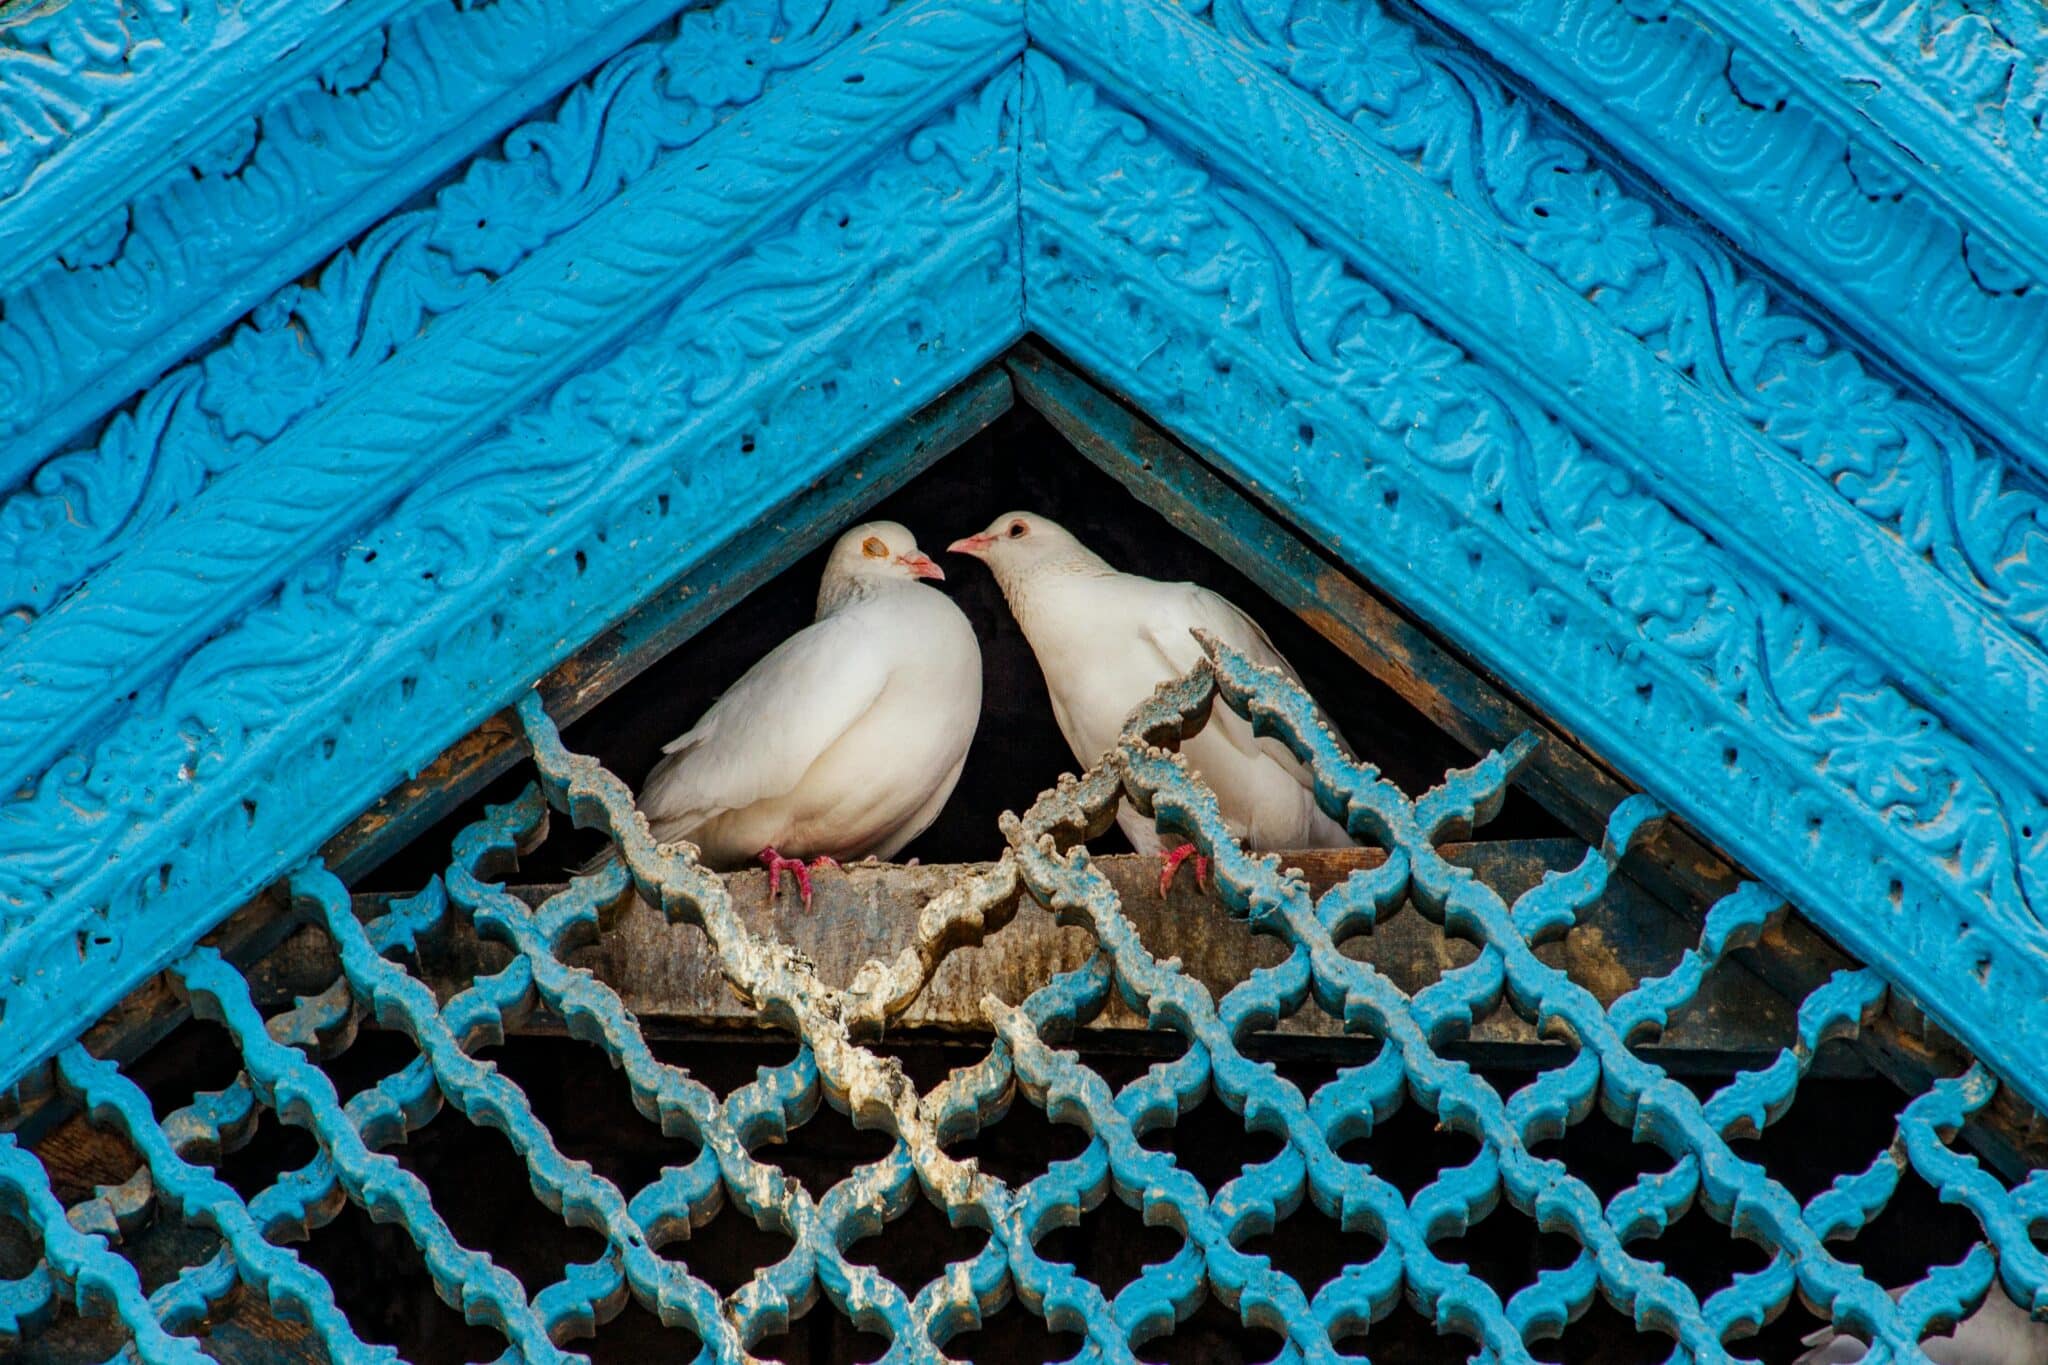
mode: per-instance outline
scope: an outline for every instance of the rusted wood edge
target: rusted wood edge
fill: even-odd
[[[1482,753],[1531,730],[1544,740],[1516,782],[1568,828],[1593,843],[1601,838],[1609,812],[1636,789],[1570,735],[1519,703],[1503,684],[1465,663],[1404,612],[1272,516],[1258,487],[1241,491],[1216,472],[1219,463],[1182,443],[1039,347],[1026,341],[1005,357],[1020,399],[1045,416],[1082,454],[1184,532],[1217,553],[1455,738]],[[1705,909],[1743,878],[1731,858],[1674,818],[1632,853],[1623,871],[1660,904],[1696,925]],[[1913,1094],[1939,1076],[1956,1074],[1970,1063],[1962,1049],[1925,1023],[1918,1008],[1893,991],[1893,1006],[1857,1039],[1873,1068]],[[1757,949],[1740,952],[1737,960],[1775,991],[1796,1000],[1855,961],[1803,921],[1786,918]],[[2007,1175],[2048,1162],[2048,1126],[2008,1086],[1967,1130],[1976,1149]]]
[[[863,864],[815,875],[816,899],[811,912],[787,894],[771,900],[765,874],[752,870],[727,877],[737,911],[753,931],[799,948],[827,985],[849,984],[871,960],[892,960],[913,942],[920,911],[948,886],[983,869],[976,866],[911,867]],[[611,985],[650,1036],[738,1036],[764,1028],[758,1014],[730,990],[702,933],[635,902],[622,909],[598,942],[569,959]],[[889,1032],[893,1036],[988,1038],[987,997],[1016,1004],[1059,972],[1081,967],[1096,951],[1092,937],[1029,904],[981,944],[952,952]],[[1277,939],[1258,935],[1187,873],[1162,898],[1157,859],[1120,854],[1092,860],[1117,889],[1123,910],[1154,957],[1174,960],[1216,998],[1287,952]],[[1564,938],[1537,951],[1606,1003],[1674,965],[1693,942],[1678,918],[1645,909],[1640,889],[1616,882]],[[1692,1072],[1767,1063],[1795,1036],[1794,1009],[1744,972],[1719,971],[1645,1053]],[[1410,994],[1477,957],[1477,949],[1406,907],[1344,947]],[[1446,846],[1445,854],[1510,899],[1580,862],[1586,849],[1578,840],[1488,841]],[[1556,1066],[1571,1045],[1544,1037],[1510,1008],[1498,1007],[1445,1047],[1461,1056],[1483,1051],[1499,1065]],[[266,1005],[280,1006],[331,981],[338,966],[323,935],[308,930],[265,961],[252,979]],[[509,964],[510,951],[457,925],[421,947],[417,969],[437,990],[453,990]],[[1261,1046],[1359,1062],[1376,1050],[1376,1041],[1347,1036],[1340,1022],[1310,1002],[1259,1036]],[[1282,865],[1301,869],[1318,895],[1356,871],[1381,866],[1385,854],[1364,848],[1282,854]],[[1146,1021],[1118,999],[1080,1030],[1077,1043],[1090,1051],[1124,1051],[1146,1036]],[[515,1023],[515,1031],[559,1031],[561,1023],[544,1015]],[[536,905],[562,887],[513,886],[519,898]],[[357,896],[360,916],[382,914],[390,895]]]

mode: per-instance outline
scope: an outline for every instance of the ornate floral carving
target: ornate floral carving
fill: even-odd
[[[1624,192],[1571,137],[1458,54],[1445,51],[1419,30],[1389,24],[1384,42],[1410,45],[1429,77],[1382,120],[1355,113],[1350,124],[1521,234],[1527,250],[1606,313],[1814,468],[1855,505],[1926,554],[1940,544],[1954,551],[1942,563],[1957,584],[2040,640],[2048,619],[2039,613],[2048,564],[2018,552],[2048,524],[2048,504],[2034,480],[2014,472],[1951,414],[1901,394],[1716,244]],[[1217,21],[1238,7],[1263,9],[1269,0],[1222,0]],[[1289,69],[1292,55],[1274,48],[1258,54],[1276,69]],[[1283,13],[1319,9],[1325,0],[1287,0]],[[1239,32],[1272,30],[1274,18],[1232,26]]]
[[[1626,196],[1605,172],[1554,166],[1532,175],[1528,198],[1525,246],[1531,256],[1551,267],[1567,283],[1584,292],[1602,286],[1627,291],[1643,272],[1661,264],[1662,256],[1652,238],[1653,215],[1647,206]]]
[[[461,456],[467,434],[501,417],[594,351],[614,341],[785,214],[788,191],[838,173],[849,153],[918,122],[1009,56],[1006,40],[1020,33],[1013,10],[992,2],[910,10],[809,65],[793,85],[796,114],[778,121],[773,139],[744,113],[640,180],[628,205],[586,180],[570,180],[564,198],[587,192],[610,201],[550,243],[479,302],[423,329],[417,323],[428,288],[483,287],[484,280],[452,282],[437,252],[417,271],[384,269],[399,327],[371,313],[338,398],[264,448],[262,464],[232,469],[177,520],[132,535],[93,593],[72,599],[36,622],[0,656],[0,771],[30,776],[119,703],[103,685],[108,672],[146,675],[167,667],[266,592],[291,565],[350,534],[383,505]],[[295,314],[324,355],[328,323],[302,299]],[[423,224],[394,223],[371,239],[387,250]],[[406,361],[362,382],[402,339]],[[353,340],[363,320],[352,311],[338,337]],[[605,121],[604,127],[625,136],[632,125]]]
[[[2048,810],[2026,775],[1962,738],[1800,604],[1673,512],[1665,500],[1582,442],[1503,374],[1468,359],[1360,276],[1339,254],[1210,171],[1184,200],[1191,227],[1168,252],[1119,228],[1147,180],[1190,173],[1143,125],[1046,58],[1028,59],[1025,257],[1030,324],[1231,465],[1325,544],[1405,598],[1656,792],[1660,790],[1924,1000],[1954,1000],[1963,1026],[2024,1009],[2031,1027],[2048,1027],[2039,950],[2048,944]],[[1978,924],[2012,948],[1981,981],[1956,948],[1964,924]],[[1979,1027],[1971,1043],[2041,1086],[2043,1069]],[[1431,398],[1388,409],[1378,395],[1402,385]]]
[[[70,1016],[35,1007],[55,979],[77,984],[73,927],[96,906],[106,939],[93,952],[106,999],[180,943],[198,919],[269,878],[281,848],[304,857],[328,831],[467,730],[479,709],[504,705],[565,652],[807,481],[877,434],[878,413],[929,402],[1016,336],[1021,305],[1014,249],[1013,67],[971,87],[966,101],[903,138],[851,181],[809,180],[810,201],[777,233],[723,265],[635,336],[419,483],[355,542],[295,567],[277,591],[187,656],[95,741],[52,766],[30,795],[0,808],[0,977],[13,987],[0,1027],[0,1056],[28,1056],[70,1028]],[[664,402],[676,417],[653,432],[642,405]],[[748,444],[748,458],[705,459]],[[841,326],[814,332],[827,312]]]
[[[361,0],[345,5],[259,0],[146,0],[132,4],[58,3],[14,5],[0,21],[0,288],[12,289],[62,258],[81,228],[103,220],[141,191],[154,190],[178,175],[194,141],[216,141],[302,76],[373,68],[375,33],[406,9],[423,8],[422,0]]]
[[[1292,44],[1288,72],[1297,82],[1317,92],[1339,115],[1347,117],[1363,106],[1383,115],[1391,111],[1400,95],[1421,81],[1423,73],[1410,44],[1401,41],[1391,21],[1374,5],[1331,6],[1292,20],[1289,30]]]
[[[1594,162],[1588,150],[1464,57],[1444,51],[1417,29],[1386,18],[1376,30],[1381,47],[1407,46],[1425,76],[1383,116],[1357,106],[1341,128],[1308,122],[1230,67],[1246,51],[1275,72],[1293,71],[1294,53],[1262,35],[1295,32],[1302,17],[1342,0],[1217,0],[1206,16],[1227,47],[1165,5],[1138,0],[1068,0],[1040,17],[1042,41],[1099,69],[1126,66],[1140,50],[1172,53],[1120,83],[1150,111],[1185,119],[1218,141],[1217,160],[1239,152],[1276,168],[1253,186],[1304,221],[1376,223],[1343,244],[1355,260],[1378,253],[1406,288],[1443,303],[1448,324],[1496,356],[1540,355],[1527,380],[1549,400],[1669,479],[1680,494],[1701,483],[1694,516],[1744,482],[1769,505],[1800,500],[1783,535],[1753,549],[1769,559],[1810,546],[1859,556],[1861,580],[1899,584],[1879,602],[1836,605],[1849,630],[1918,601],[1927,631],[1899,617],[1888,630],[1950,663],[1980,654],[2006,661],[1979,671],[2024,685],[1972,718],[1973,696],[1945,708],[1963,729],[1990,743],[2013,741],[2048,685],[2035,647],[2047,639],[2048,564],[2026,551],[2048,528],[2048,500],[1950,414],[1897,392],[1704,235],[1659,216]],[[1890,533],[1872,537],[1834,526],[1806,484],[1759,469],[1737,423],[1808,463],[1842,499]],[[1379,190],[1407,178],[1365,154],[1354,135],[1444,187],[1474,218],[1439,212],[1436,197]],[[1931,564],[1968,605],[2014,629],[1985,628],[1918,584]],[[1489,237],[1515,242],[1570,291],[1571,299],[1485,247]],[[1734,540],[1769,519],[1758,506],[1724,516],[1715,534]],[[1916,662],[1880,639],[1874,644],[1900,676],[1920,686]],[[1341,158],[1357,168],[1319,186],[1315,167]],[[1651,349],[1666,371],[1643,365],[1636,342]],[[2024,740],[2031,753],[2048,746],[2047,733]],[[1716,474],[1709,485],[1694,472],[1702,462]],[[1828,581],[1825,559],[1807,582]],[[1581,295],[1607,325],[1579,308]],[[1894,533],[1914,555],[1897,554]]]
[[[118,7],[83,4],[23,6],[0,18],[0,137],[0,199],[17,192],[41,166],[82,133],[102,122],[110,108],[138,92],[138,78],[206,46],[221,18],[221,7],[210,0],[146,0]]]
[[[2012,147],[2015,133],[2032,124],[2038,136],[2039,106],[2025,107],[2036,76],[2048,62],[2048,19],[2039,7],[2024,0],[1829,0],[1803,7],[1817,15],[1831,15],[1853,27],[1859,37],[1940,104],[1958,126],[1982,137],[1988,145]],[[2008,108],[2016,95],[2021,109]],[[2038,171],[2042,163],[2036,158],[2031,169]]]
[[[1642,169],[1867,335],[1875,335],[1924,382],[2039,470],[2048,468],[2048,290],[2048,241],[2038,207],[2048,181],[2048,142],[2039,123],[2048,102],[2048,47],[2035,6],[1990,0],[1800,0],[1789,7],[1720,0],[1647,4],[1596,0],[1430,0],[1429,7],[1536,82]],[[1515,155],[1519,118],[1472,58],[1421,40],[1443,74],[1428,84],[1490,129],[1467,128],[1488,159]],[[1931,114],[1927,106],[1983,78],[1997,89],[1965,115]],[[1416,128],[1395,114],[1388,123],[1419,142],[1451,135],[1448,123]],[[1466,189],[1495,194],[1514,185],[1471,182]],[[1555,127],[1542,127],[1545,142],[1570,141]],[[1965,463],[1982,462],[1964,437]],[[1775,297],[1770,312],[1795,312]],[[1954,487],[1978,486],[1965,474]]]
[[[203,382],[179,390],[183,407],[146,425],[165,439],[151,450],[136,448],[138,424],[120,417],[93,446],[53,457],[33,479],[0,504],[0,536],[35,526],[46,533],[21,539],[22,556],[0,567],[0,639],[18,632],[131,538],[161,520],[212,477],[235,466],[389,354],[393,345],[437,315],[459,308],[550,238],[579,222],[637,180],[664,153],[689,144],[732,112],[663,93],[670,73],[700,59],[702,43],[724,43],[728,34],[703,25],[684,25],[629,48],[568,94],[553,112],[508,134],[497,154],[479,157],[428,206],[386,220],[363,242],[329,261],[312,287],[288,286],[260,304],[222,344],[176,373],[197,372]],[[0,324],[0,367],[42,355],[45,374],[95,356],[115,338],[84,336],[94,318],[53,297],[63,323],[37,306]],[[799,67],[884,11],[887,0],[839,0],[807,14],[806,28],[777,28],[726,60],[756,61],[772,72]],[[447,35],[411,35],[400,46],[436,72],[431,78],[393,65],[385,76],[410,91],[456,80],[436,54],[450,49]],[[481,90],[493,88],[509,55],[472,41],[453,45],[485,63],[471,78]],[[265,210],[300,202],[288,183],[246,187]],[[334,109],[323,118],[287,117],[284,121],[331,147]],[[155,280],[167,275],[136,259],[122,266]],[[166,219],[162,226],[185,241],[183,220]],[[40,348],[15,345],[28,333],[43,337]],[[215,195],[198,206],[202,213],[223,207]]]
[[[0,535],[37,550],[0,602],[0,755],[13,799],[0,809],[0,1057],[34,1055],[85,1006],[104,1001],[255,885],[729,530],[1008,343],[1024,310],[1058,342],[1236,468],[1313,535],[1366,570],[1797,897],[1827,928],[1953,1016],[2048,1030],[2048,823],[2036,773],[2010,756],[2042,747],[2048,536],[2040,491],[1952,416],[1889,380],[1709,236],[1683,223],[1471,57],[1371,2],[1212,0],[1198,24],[1152,0],[1033,0],[1036,41],[1075,44],[1148,125],[1035,56],[1037,125],[1020,201],[1009,115],[1024,13],[1012,0],[919,0],[863,35],[884,0],[701,11],[635,45],[416,209],[391,219],[117,415],[96,445],[49,461],[0,513]],[[1671,188],[1766,217],[1783,186],[1800,184],[1798,256],[1866,322],[1905,259],[1929,292],[1885,336],[1995,430],[2048,407],[2028,253],[1914,206],[1898,167],[1800,109],[1800,83],[1662,18],[1680,3],[1560,1],[1577,80],[1639,100],[1662,121],[1693,110]],[[400,27],[325,52],[293,107],[363,112],[333,126],[381,147],[417,131],[368,116],[417,54]],[[270,150],[308,130],[270,111],[249,125],[227,117],[192,157],[200,196],[290,194]],[[65,246],[78,287],[105,291],[88,329],[153,296],[130,277],[155,229],[144,200]],[[1140,38],[1161,25],[1213,79],[1184,90]],[[1988,1033],[1970,1041],[2041,1099],[2048,1068]],[[0,383],[57,391],[45,354],[6,346]]]

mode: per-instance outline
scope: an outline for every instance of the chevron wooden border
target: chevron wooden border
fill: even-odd
[[[1940,43],[1900,46],[1849,0],[1791,7],[1795,28],[1734,21],[1717,0],[1425,0],[1426,13],[1356,0],[836,0],[459,9],[250,9],[182,38],[153,3],[115,34],[106,0],[76,0],[10,24],[6,61],[67,100],[0,93],[0,228],[48,246],[0,271],[0,486],[0,973],[2,1084],[579,646],[1033,330],[1052,340],[1794,899],[1813,922],[1886,972],[2038,1104],[2048,1097],[2048,998],[2048,502],[2038,478],[2048,378],[2037,276],[2048,209],[1986,178],[2040,181],[2046,35],[2007,7],[1960,4]],[[204,109],[174,84],[210,55],[254,63],[291,29],[298,56]],[[457,32],[495,37],[437,83],[405,75]],[[1883,96],[1845,106],[1837,77],[1881,70]],[[1807,33],[1822,66],[1792,71],[1786,43]],[[1938,177],[1896,148],[1954,163]]]

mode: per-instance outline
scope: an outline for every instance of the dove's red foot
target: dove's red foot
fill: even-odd
[[[1182,863],[1192,857],[1195,865],[1198,889],[1207,890],[1209,859],[1199,853],[1194,843],[1184,843],[1161,855],[1162,863],[1159,885],[1161,897],[1166,896]]]
[[[786,870],[791,872],[798,887],[802,904],[806,911],[811,910],[813,894],[809,871],[801,858],[785,858],[773,847],[763,848],[757,856],[769,871],[771,879],[770,890],[771,901],[781,882],[781,874]]]

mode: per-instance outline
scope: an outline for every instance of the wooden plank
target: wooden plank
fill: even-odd
[[[890,959],[910,944],[922,906],[972,866],[862,865],[817,875],[815,907],[807,914],[792,894],[769,901],[765,873],[749,870],[728,878],[739,912],[755,932],[780,938],[805,952],[828,984],[846,984],[871,959]],[[614,987],[651,1036],[693,1035],[704,1030],[759,1030],[760,1019],[727,986],[701,932],[635,901],[623,908],[601,941],[570,958]],[[1081,928],[1059,926],[1043,909],[1028,905],[983,944],[951,954],[897,1028],[986,1035],[985,996],[1015,1004],[1058,972],[1084,965],[1094,940]],[[1120,854],[1098,859],[1151,954],[1179,958],[1185,971],[1218,995],[1285,955],[1277,939],[1255,935],[1184,873],[1167,898],[1157,894],[1157,859]],[[1643,891],[1618,880],[1566,937],[1537,951],[1608,1004],[1645,976],[1667,971],[1694,942],[1680,920],[1647,903]],[[1718,1071],[1767,1061],[1793,1038],[1794,1012],[1787,1002],[1743,972],[1721,971],[1649,1055],[1687,1071]],[[1473,944],[1449,937],[1409,905],[1345,947],[1411,994],[1478,955]],[[1537,884],[1546,872],[1576,867],[1585,849],[1576,839],[1454,844],[1445,853],[1510,898]],[[1484,1048],[1489,1063],[1555,1066],[1565,1045],[1543,1039],[1511,1010],[1501,1007],[1452,1047],[1462,1056]],[[307,932],[266,963],[256,984],[275,1005],[326,985],[338,969],[323,936]],[[508,951],[460,929],[421,949],[420,969],[436,989],[453,989],[507,964]],[[1339,1023],[1310,1003],[1273,1031],[1275,1037],[1368,1057],[1376,1044],[1345,1037]],[[1353,871],[1381,865],[1380,850],[1311,850],[1285,855],[1319,894]],[[1090,1027],[1084,1046],[1115,1050],[1145,1028],[1144,1020],[1117,999]],[[360,915],[380,913],[389,896],[358,896]],[[533,904],[561,888],[531,885],[514,891]],[[541,1018],[528,1026],[550,1032],[560,1023]]]
[[[1600,839],[1608,813],[1635,788],[1577,741],[1517,702],[1503,685],[1462,662],[1421,627],[1262,508],[1258,487],[1240,491],[1216,473],[1214,465],[1041,349],[1025,342],[1005,357],[1020,398],[1047,417],[1080,452],[1190,536],[1200,541],[1301,617],[1360,665],[1477,753],[1496,748],[1528,730],[1544,740],[1517,783],[1567,827],[1590,842]],[[1731,859],[1675,819],[1669,820],[1630,857],[1624,872],[1661,904],[1692,923],[1742,879]],[[1913,1094],[1970,1061],[1958,1046],[1928,1026],[1915,1006],[1893,992],[1894,1006],[1857,1040],[1873,1067]],[[1777,993],[1795,1001],[1854,961],[1804,921],[1788,916],[1757,949],[1738,954],[1738,961]],[[2048,1127],[2008,1086],[1968,1130],[1973,1146],[2008,1174],[2048,1162]]]

